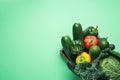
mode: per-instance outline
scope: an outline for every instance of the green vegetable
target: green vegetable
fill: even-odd
[[[110,50],[109,53],[114,56],[120,59],[120,53],[116,51]]]
[[[101,51],[99,46],[95,45],[93,46],[91,46],[89,50],[89,54],[91,55],[92,59],[94,59],[98,57],[100,52]]]
[[[80,23],[74,23],[73,27],[72,31],[73,29],[73,40],[79,40],[77,39],[83,40],[83,32],[82,27]]]
[[[93,35],[97,37],[98,35],[98,29],[97,31],[98,25],[96,28],[92,26],[89,26],[89,27],[85,29],[83,33],[83,37],[84,37],[88,35]]]
[[[75,56],[73,55],[71,50],[73,46],[73,43],[70,37],[66,35],[67,36],[63,36],[61,39],[61,43],[63,47],[63,49],[65,53],[68,58],[69,59],[74,62],[75,60]]]
[[[102,50],[109,47],[109,41],[108,43],[107,38],[103,38],[99,39],[99,40],[98,44]]]
[[[91,65],[93,64],[86,62],[79,64],[75,66],[74,73],[78,76],[83,80],[107,80],[107,78],[104,73],[99,70],[98,70]]]
[[[102,71],[103,72],[108,76],[110,80],[118,80],[116,79],[120,78],[120,61],[116,58],[112,56],[108,56],[110,57],[103,59],[100,63],[100,67]]]
[[[99,66],[99,61],[108,56],[110,55],[106,52],[108,52],[108,49],[106,49],[101,51],[99,56],[94,60],[90,63],[89,62],[85,62],[80,64],[75,65],[75,67],[73,71],[73,72],[83,80],[108,80],[108,78],[105,74],[105,73],[100,70],[99,71],[98,64]]]
[[[74,54],[78,54],[84,51],[85,48],[84,45],[83,41],[79,40],[74,40],[73,42],[72,53]]]
[[[116,49],[115,48],[115,45],[113,44],[109,44],[109,48],[112,50]]]
[[[67,35],[62,37],[61,39],[61,43],[63,47],[63,49],[61,51],[62,55],[63,55],[67,62],[67,64],[70,70],[80,78],[83,80],[120,80],[120,53],[113,51],[115,48],[114,44],[109,44],[109,43],[106,38],[99,38],[98,35],[98,31],[97,27],[90,26],[83,31],[80,23],[74,23],[72,30],[73,32],[73,40],[68,36]],[[93,58],[91,62],[91,57]],[[85,53],[88,52],[89,52],[89,54]],[[96,39],[93,38],[96,37]],[[93,36],[95,37],[90,37]],[[88,39],[87,37],[88,35]]]

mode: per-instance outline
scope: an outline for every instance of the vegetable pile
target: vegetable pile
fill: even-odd
[[[65,59],[67,63],[68,68],[75,74],[81,79],[79,80],[120,80],[120,54],[113,49],[115,49],[115,45],[114,44],[110,44],[107,38],[103,38],[99,37],[98,25],[97,27],[90,26],[83,30],[81,24],[79,23],[74,23],[73,26],[72,31],[73,35],[73,39],[71,39],[68,35],[62,36],[61,41],[61,42],[63,49],[61,50],[60,51],[62,55]]]

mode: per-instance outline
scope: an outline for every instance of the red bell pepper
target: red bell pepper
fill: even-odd
[[[98,38],[96,36],[90,35],[88,37],[87,35],[84,39],[84,44],[87,49],[89,49],[91,46],[99,44],[98,43]]]

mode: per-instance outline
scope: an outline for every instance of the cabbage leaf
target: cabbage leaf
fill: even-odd
[[[109,56],[108,58],[103,59],[100,63],[100,68],[102,71],[103,72],[107,75],[105,76],[108,76],[110,80],[120,80],[120,62],[118,58],[117,60],[117,58],[113,56]]]

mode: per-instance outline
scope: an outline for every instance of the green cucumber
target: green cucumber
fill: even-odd
[[[74,23],[73,26],[73,30],[72,28],[73,34],[73,40],[78,40],[79,39],[83,41],[83,32],[82,27],[80,23]]]
[[[65,37],[64,35],[61,39],[61,43],[63,47],[63,49],[65,53],[69,60],[73,61],[74,63],[75,58],[73,54],[72,55],[72,51],[73,43],[71,39],[67,34]]]

